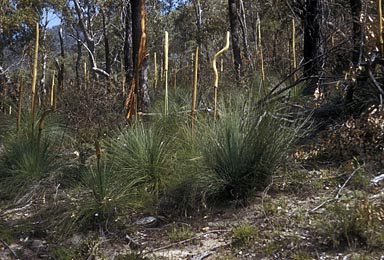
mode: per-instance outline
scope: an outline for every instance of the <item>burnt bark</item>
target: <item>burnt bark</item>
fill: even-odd
[[[124,58],[123,56],[125,74],[127,87],[127,88],[129,92],[129,87],[131,84],[133,77],[133,69],[132,48],[132,19],[130,1],[126,1],[124,20],[125,33],[124,36]]]
[[[149,107],[150,100],[148,90],[148,66],[146,54],[146,23],[145,0],[131,0],[132,29],[132,52],[134,73],[130,91],[130,94],[134,93],[137,98],[138,111],[147,111]],[[134,104],[131,94],[127,103],[132,107]]]
[[[237,0],[228,0],[228,4],[229,18],[231,31],[232,45],[234,61],[234,67],[236,75],[236,79],[239,84],[241,77],[242,62],[240,42],[240,36],[241,32],[240,21],[238,14],[239,6],[239,1]]]
[[[109,39],[108,35],[106,17],[105,12],[103,8],[102,7],[101,11],[103,27],[104,44],[105,58],[105,71],[109,74],[111,73],[111,69],[110,50]]]
[[[352,34],[353,42],[352,62],[354,66],[358,66],[360,64],[361,60],[362,50],[361,51],[362,45],[363,36],[362,31],[362,25],[360,21],[361,14],[362,10],[362,1],[360,0],[350,0],[350,4],[352,17],[353,21],[353,36]]]
[[[352,55],[352,63],[354,68],[358,67],[361,63],[362,51],[362,46],[363,36],[362,25],[360,21],[361,14],[362,10],[362,0],[350,0],[350,5],[352,17],[352,24],[353,22],[352,29],[353,48]],[[351,104],[353,100],[354,88],[355,83],[351,83],[346,90],[345,101],[347,105]]]
[[[105,12],[104,8],[102,7],[100,10],[102,18],[104,44],[105,62],[105,72],[110,75],[111,71],[111,70],[110,49],[108,32],[107,28],[107,24]],[[110,94],[111,91],[111,86],[109,78],[106,83],[107,85],[107,89]]]
[[[59,32],[60,50],[61,59],[60,66],[58,72],[58,85],[62,90],[64,78],[64,71],[65,67],[64,62],[65,57],[64,42],[63,31],[62,27],[60,27]],[[80,51],[81,53],[81,50]]]
[[[322,7],[321,0],[306,0],[306,9],[304,21],[304,77],[311,77],[314,79],[309,81],[303,92],[304,95],[312,95],[316,89],[319,82],[319,74],[321,73],[324,60],[323,56],[324,50],[324,43],[321,30],[324,17]]]
[[[82,45],[80,41],[78,40],[77,43],[77,56],[75,68],[76,72],[76,79],[77,87],[79,88],[81,87],[80,72],[81,65],[82,51]],[[80,35],[79,31],[77,30],[76,29],[77,38],[79,39]],[[86,84],[85,81],[84,84]]]

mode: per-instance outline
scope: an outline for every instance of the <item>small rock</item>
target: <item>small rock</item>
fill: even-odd
[[[153,227],[157,225],[158,223],[158,218],[151,216],[147,216],[149,217],[145,217],[137,220],[133,223],[136,225],[149,227]]]
[[[46,241],[38,240],[37,239],[32,241],[30,246],[32,250],[33,249],[39,249],[45,247],[46,243]]]

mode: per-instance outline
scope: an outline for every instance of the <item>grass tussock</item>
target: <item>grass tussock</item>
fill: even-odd
[[[66,164],[63,158],[63,141],[67,135],[60,122],[53,118],[47,118],[46,122],[40,122],[45,118],[39,113],[34,123],[35,127],[33,133],[31,126],[29,116],[24,115],[19,131],[16,131],[16,119],[12,117],[2,121],[3,127],[0,135],[2,140],[3,150],[0,156],[0,166],[1,164],[0,175],[2,180],[0,183],[1,188],[0,197],[4,199],[13,199],[18,197],[31,187],[37,184],[44,179],[51,179],[57,177]]]
[[[243,199],[249,196],[253,191],[265,188],[271,180],[273,174],[295,140],[299,137],[301,126],[298,122],[290,122],[285,118],[283,105],[275,104],[269,104],[261,106],[254,106],[258,99],[249,95],[236,96],[230,100],[222,107],[219,119],[208,123],[202,127],[201,149],[206,167],[214,172],[217,178],[219,186],[216,187],[216,192],[225,198],[236,199]]]

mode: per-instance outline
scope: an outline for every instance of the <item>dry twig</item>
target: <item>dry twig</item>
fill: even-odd
[[[319,205],[311,210],[309,211],[312,213],[316,212],[318,209],[322,208],[325,204],[330,202],[333,201],[339,201],[340,199],[340,195],[343,190],[348,183],[351,179],[364,165],[361,165],[352,172],[344,183],[339,189],[337,193],[334,198],[331,198],[324,201]]]
[[[15,259],[19,259],[19,258],[12,248],[3,240],[1,238],[0,241],[11,253],[14,257]]]

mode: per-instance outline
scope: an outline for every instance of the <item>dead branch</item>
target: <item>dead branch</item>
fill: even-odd
[[[317,210],[321,208],[326,204],[333,201],[339,201],[340,199],[340,195],[343,190],[348,183],[351,179],[364,165],[361,165],[352,172],[344,183],[339,189],[337,193],[334,198],[331,198],[324,201],[319,205],[310,211],[312,213],[316,212]]]
[[[19,258],[15,252],[4,240],[0,239],[0,242],[8,249],[15,259],[19,259]]]
[[[381,86],[380,85],[380,84],[376,79],[373,74],[371,70],[369,68],[368,73],[370,78],[375,86],[383,96],[384,94],[384,92]]]

